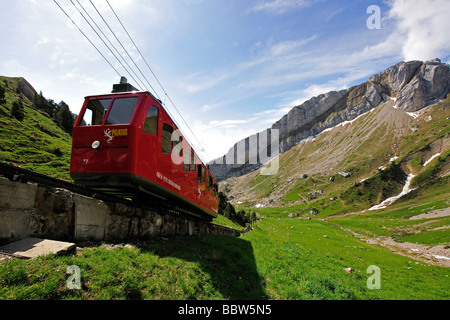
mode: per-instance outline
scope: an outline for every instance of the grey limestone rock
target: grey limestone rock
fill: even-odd
[[[450,89],[450,66],[437,59],[426,61],[417,61],[401,62],[381,72],[370,77],[365,83],[346,89],[338,91],[333,91],[314,97],[300,105],[294,107],[284,116],[272,125],[271,129],[279,129],[279,153],[285,152],[303,140],[316,135],[345,121],[350,121],[383,103],[395,99],[396,108],[410,112],[417,111],[445,97]],[[266,134],[266,130],[240,141],[224,156],[210,163],[210,171],[218,181],[231,177],[241,176],[259,168],[263,165],[258,156],[257,161],[251,160],[252,148],[257,148],[262,135]]]

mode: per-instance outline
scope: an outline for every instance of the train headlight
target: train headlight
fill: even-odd
[[[92,144],[92,148],[94,149],[98,149],[99,148],[101,144],[100,141],[94,141]]]

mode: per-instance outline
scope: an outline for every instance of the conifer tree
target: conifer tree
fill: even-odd
[[[10,114],[18,120],[21,121],[24,119],[25,115],[23,105],[21,101],[14,101],[10,112],[12,113]]]

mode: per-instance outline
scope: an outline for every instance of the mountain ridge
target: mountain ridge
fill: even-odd
[[[412,175],[411,188],[416,189],[428,186],[440,179],[446,185],[450,177],[450,93],[447,98],[415,112],[407,112],[397,108],[394,101],[389,101],[355,119],[334,127],[313,138],[304,140],[279,156],[279,170],[273,176],[263,176],[259,169],[239,177],[234,177],[220,182],[220,187],[234,205],[278,210],[304,215],[312,212],[320,217],[346,212],[365,210],[380,203],[390,197],[400,194],[405,185],[407,175]]]
[[[396,108],[410,112],[417,111],[444,98],[450,89],[450,66],[436,59],[423,62],[419,61],[400,62],[377,74],[373,75],[364,83],[342,90],[330,92],[316,96],[293,108],[284,116],[268,129],[239,141],[222,157],[216,159],[210,163],[210,170],[217,180],[221,181],[231,177],[241,176],[259,168],[264,165],[258,157],[258,163],[251,164],[249,160],[250,141],[258,141],[271,129],[279,129],[279,154],[285,152],[306,138],[316,136],[323,131],[334,127],[346,121],[350,121],[386,102],[395,101]],[[227,159],[245,159],[245,163],[239,164],[235,161],[227,164]],[[238,145],[244,146],[238,149]]]

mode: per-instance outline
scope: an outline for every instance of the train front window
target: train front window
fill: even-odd
[[[125,124],[129,124],[131,121],[131,119],[138,101],[138,97],[130,97],[126,98],[119,98],[115,99],[112,106],[105,124],[108,125]]]
[[[112,99],[103,99],[101,100],[93,100],[89,101],[82,119],[80,122],[79,126],[101,125],[103,121],[104,117]]]

